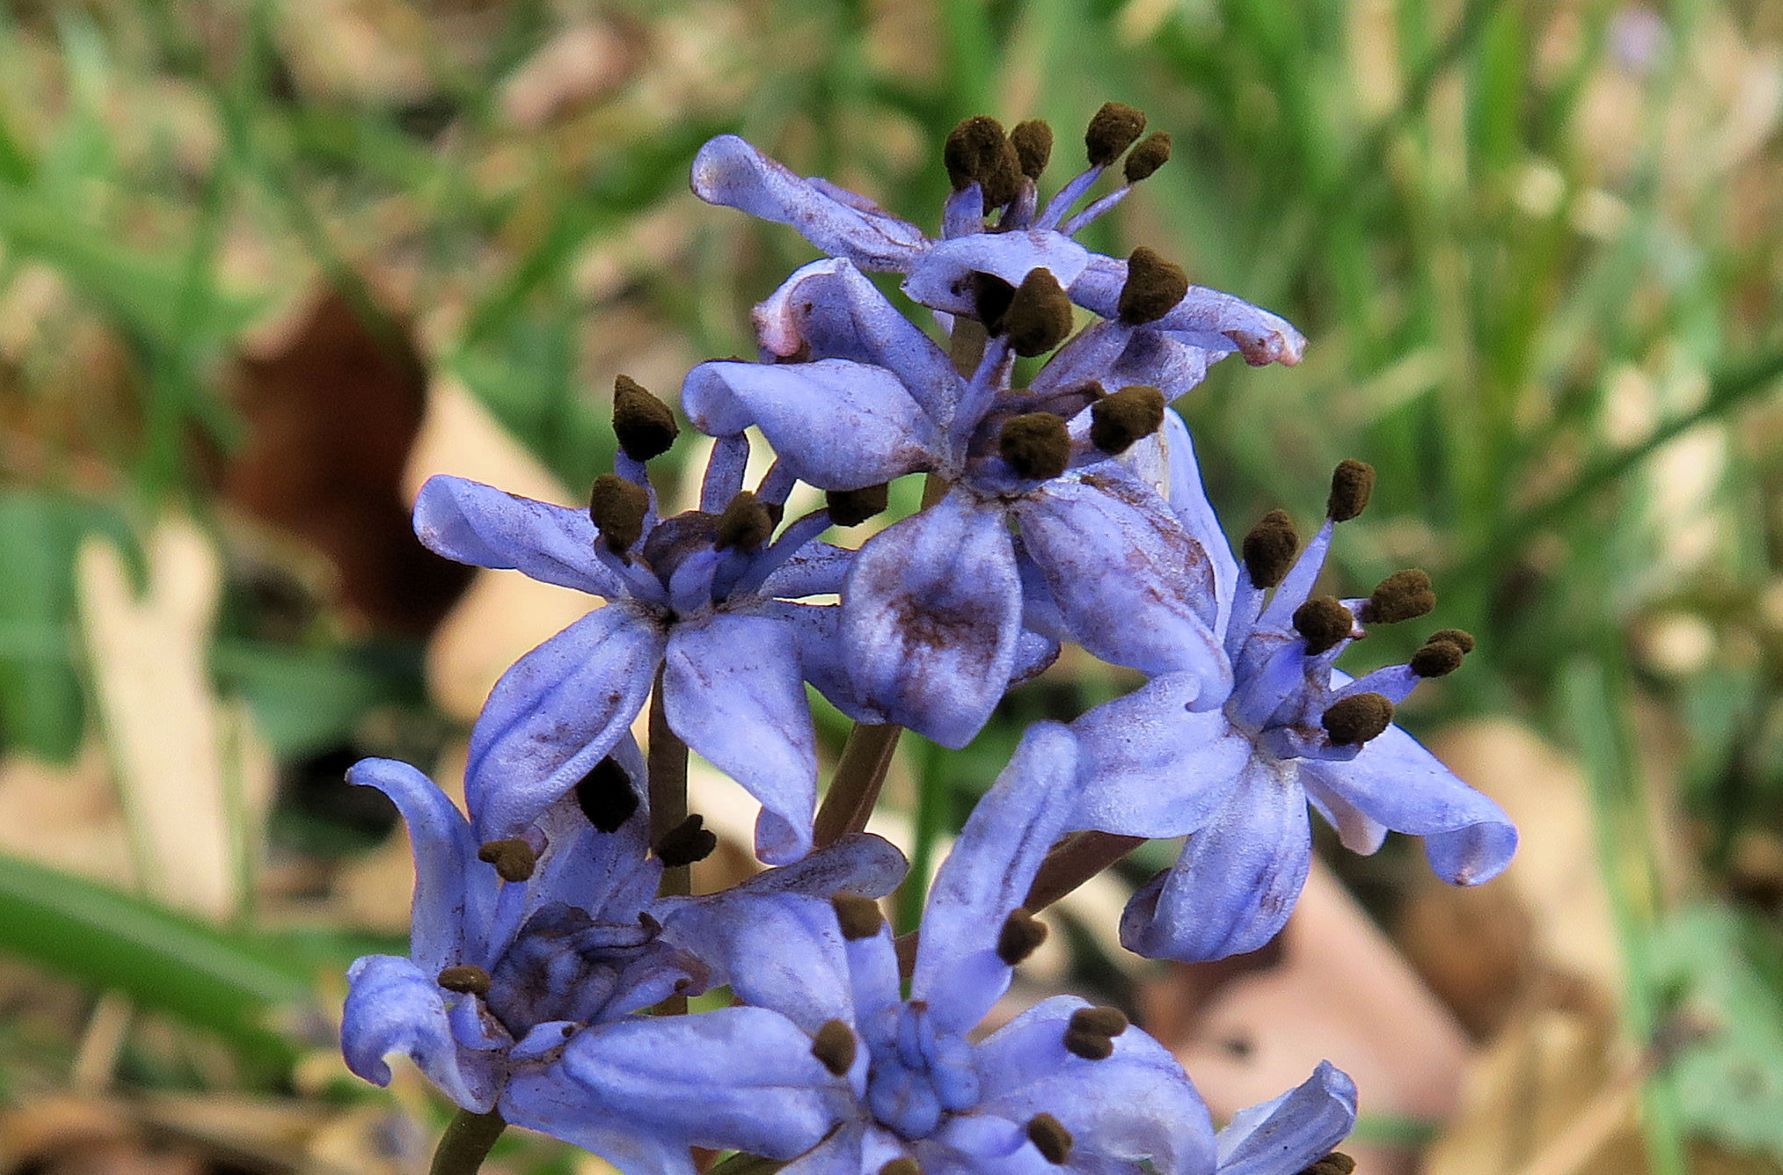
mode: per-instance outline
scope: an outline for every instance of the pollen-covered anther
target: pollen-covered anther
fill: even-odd
[[[491,984],[491,976],[480,966],[464,964],[446,967],[437,974],[436,981],[441,988],[457,993],[481,996],[489,991]]]
[[[1394,704],[1382,694],[1369,692],[1342,698],[1326,709],[1321,717],[1321,723],[1332,744],[1342,746],[1359,746],[1380,735],[1391,725],[1394,715]]]
[[[924,1175],[923,1169],[915,1160],[908,1157],[899,1157],[884,1164],[879,1170],[878,1175]]]
[[[1073,319],[1072,305],[1067,294],[1049,270],[1037,268],[1030,271],[1016,289],[1003,319],[1011,347],[1019,355],[1027,357],[1040,355],[1056,347],[1071,331]]]
[[[1024,962],[1047,938],[1049,928],[1025,908],[1018,907],[1007,916],[999,932],[996,949],[999,960],[1012,967]]]
[[[1073,1137],[1067,1128],[1054,1116],[1049,1113],[1042,1112],[1031,1118],[1026,1127],[1027,1136],[1045,1160],[1054,1165],[1062,1165],[1068,1161],[1073,1143]]]
[[[717,835],[703,827],[703,817],[694,813],[664,834],[653,851],[665,867],[671,868],[689,865],[709,857],[717,846]]]
[[[574,795],[580,809],[593,827],[604,833],[614,833],[635,814],[641,804],[628,775],[613,756],[606,756],[589,771],[575,786]]]
[[[1096,166],[1105,166],[1111,163],[1139,138],[1146,126],[1146,115],[1134,107],[1116,102],[1104,103],[1092,117],[1086,129],[1085,144],[1089,162]]]
[[[1135,442],[1158,431],[1164,421],[1165,399],[1160,389],[1144,386],[1128,386],[1091,404],[1090,440],[1099,451],[1112,454],[1124,453]]]
[[[678,425],[672,411],[667,405],[628,376],[621,374],[615,380],[612,423],[619,445],[628,457],[638,461],[647,461],[668,451],[678,434]]]
[[[855,526],[884,511],[889,504],[889,486],[882,484],[844,491],[826,491],[825,496],[827,509],[832,523],[838,526],[849,527]]]
[[[1118,298],[1117,309],[1120,320],[1129,325],[1142,325],[1160,319],[1181,302],[1189,288],[1188,277],[1183,269],[1148,247],[1140,246],[1129,257],[1127,275]]]
[[[1366,623],[1397,623],[1426,615],[1435,607],[1436,598],[1427,573],[1419,569],[1407,569],[1392,573],[1376,587],[1362,607],[1361,618]]]
[[[719,550],[737,548],[748,551],[758,548],[771,536],[774,528],[774,521],[769,507],[749,491],[741,491],[731,499],[717,520],[715,546]]]
[[[1075,1055],[1088,1060],[1106,1059],[1113,1053],[1113,1039],[1125,1031],[1129,1024],[1125,1015],[1117,1008],[1101,1006],[1077,1009],[1071,1016],[1063,1040],[1066,1049]]]
[[[971,291],[975,314],[988,334],[997,335],[1003,332],[1005,319],[1015,295],[1015,287],[993,274],[975,271],[971,275]]]
[[[1284,511],[1274,510],[1265,515],[1242,540],[1241,554],[1252,584],[1260,588],[1274,587],[1285,577],[1299,548],[1299,536],[1291,518]]]
[[[518,883],[530,879],[536,869],[537,855],[529,843],[521,838],[506,838],[488,841],[481,845],[478,851],[479,860],[491,864],[504,881]]]
[[[855,941],[873,937],[878,934],[885,923],[884,915],[878,903],[872,899],[858,894],[840,891],[831,895],[830,901],[844,939]]]
[[[1009,132],[1009,140],[1016,153],[1020,172],[1031,179],[1038,179],[1049,162],[1054,140],[1053,130],[1044,120],[1029,120],[1018,124]]]
[[[1010,203],[1019,191],[1021,170],[1016,151],[998,121],[987,116],[978,116],[961,121],[950,133],[944,145],[944,163],[955,191],[962,191],[975,181],[980,185],[986,210]]]
[[[644,522],[649,506],[648,495],[639,485],[613,474],[603,474],[596,478],[591,491],[589,513],[603,540],[613,552],[623,554],[642,536]]]
[[[1361,514],[1368,504],[1376,478],[1373,467],[1359,460],[1345,459],[1334,469],[1327,505],[1327,516],[1335,522],[1349,521]]]
[[[1125,181],[1131,185],[1148,178],[1169,161],[1172,145],[1171,136],[1165,132],[1155,132],[1139,143],[1127,157],[1123,167]]]
[[[1344,1153],[1333,1151],[1302,1170],[1298,1175],[1352,1175],[1356,1167],[1354,1159]]]
[[[1469,654],[1473,652],[1476,646],[1475,638],[1469,633],[1464,630],[1450,628],[1437,631],[1427,638],[1426,644],[1434,643],[1439,641],[1453,644],[1464,654]]]
[[[1293,626],[1305,641],[1308,654],[1317,655],[1328,651],[1353,635],[1354,618],[1350,610],[1334,597],[1321,596],[1310,599],[1297,608],[1292,617]]]
[[[811,1052],[831,1074],[838,1076],[847,1075],[854,1062],[857,1051],[857,1041],[854,1033],[846,1023],[840,1020],[832,1019],[824,1023],[814,1037]]]
[[[1028,413],[1010,417],[1002,426],[998,441],[1000,455],[1020,478],[1045,480],[1060,476],[1068,466],[1070,455],[1070,439],[1064,419],[1050,413]]]
[[[1409,662],[1409,666],[1414,674],[1422,678],[1435,678],[1445,676],[1460,667],[1466,654],[1461,645],[1449,640],[1432,637],[1414,653]]]

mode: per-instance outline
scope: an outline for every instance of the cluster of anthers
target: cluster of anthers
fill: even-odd
[[[1139,890],[1121,919],[1122,942],[1145,956],[1204,961],[1259,947],[1281,930],[1310,863],[1309,804],[1358,852],[1377,849],[1389,829],[1421,836],[1433,868],[1452,883],[1477,884],[1503,869],[1516,845],[1510,821],[1391,722],[1414,685],[1458,668],[1474,641],[1453,628],[1432,634],[1410,661],[1349,678],[1334,661],[1372,626],[1416,620],[1435,606],[1427,575],[1402,570],[1359,599],[1314,594],[1334,528],[1363,512],[1375,474],[1356,460],[1336,468],[1323,524],[1304,548],[1286,513],[1271,513],[1232,552],[1206,498],[1187,427],[1170,407],[1228,353],[1255,365],[1298,362],[1305,340],[1282,318],[1203,286],[1150,248],[1108,258],[1072,239],[1168,161],[1171,143],[1132,108],[1109,103],[1088,124],[1085,169],[1040,201],[1054,136],[1045,123],[967,119],[946,140],[951,188],[937,238],[824,179],[799,177],[734,135],[709,141],[692,164],[696,195],[795,228],[823,252],[755,308],[758,359],[701,363],[680,389],[684,416],[713,440],[694,509],[665,515],[649,468],[680,436],[676,412],[623,375],[614,388],[615,470],[596,480],[586,510],[538,502],[449,475],[430,479],[415,505],[416,534],[440,555],[585,592],[603,603],[516,662],[493,689],[471,733],[464,815],[414,767],[370,759],[349,775],[390,795],[409,822],[417,873],[410,955],[361,958],[351,971],[342,1045],[353,1071],[382,1084],[390,1052],[410,1056],[464,1112],[443,1140],[435,1171],[472,1171],[504,1123],[526,1125],[591,1150],[630,1172],[693,1172],[692,1148],[738,1152],[727,1165],[819,1175],[1047,1171],[1347,1175],[1353,1164],[1334,1150],[1355,1120],[1355,1087],[1333,1066],[1216,1130],[1181,1064],[1118,1010],[1057,996],[979,1031],[1047,930],[1039,910],[1146,838],[1185,838],[1177,862]],[[1050,665],[1065,642],[1143,675],[1146,684],[1073,720],[1032,725],[933,879],[918,933],[895,938],[878,907],[907,869],[897,848],[863,831],[901,729],[956,748],[976,736],[1008,689]],[[690,748],[760,802],[754,849],[768,868],[731,889],[691,896],[689,868],[717,844],[686,804]],[[808,685],[857,722],[822,801]],[[850,548],[827,537],[887,512],[896,478],[925,475],[921,506]],[[864,274],[890,271],[946,337],[945,350]],[[823,492],[820,507],[787,516],[799,482]],[[687,1014],[687,998],[723,986],[729,1001]],[[1121,182],[1099,198],[1090,192],[1118,164]],[[631,731],[647,707],[647,758]],[[1016,359],[1045,358],[1018,386]]]

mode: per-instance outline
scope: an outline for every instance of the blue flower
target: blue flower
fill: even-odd
[[[834,259],[805,267],[757,317],[797,338],[805,361],[777,364],[719,361],[696,366],[682,388],[683,407],[697,428],[720,437],[740,438],[746,427],[758,425],[790,475],[829,491],[850,491],[914,472],[932,473],[952,487],[938,503],[872,537],[856,556],[844,585],[840,633],[846,664],[826,666],[820,640],[807,667],[813,679],[841,708],[864,721],[903,723],[948,746],[961,746],[978,731],[1010,681],[1052,653],[1051,637],[1070,636],[1099,657],[1153,674],[1187,673],[1218,697],[1228,681],[1225,658],[1213,636],[1213,573],[1207,556],[1128,462],[1163,422],[1163,397],[1147,380],[1158,372],[1124,346],[1104,345],[1124,324],[1099,324],[1061,348],[1025,389],[1008,387],[1015,349],[1035,354],[1060,342],[1071,324],[1056,283],[1041,269],[1023,279],[973,376],[961,377],[937,346],[893,309],[852,263]],[[1102,381],[1122,390],[1103,396]]]
[[[534,579],[587,592],[609,601],[524,656],[499,679],[472,731],[466,791],[480,837],[517,835],[617,745],[642,707],[660,665],[667,722],[691,748],[748,789],[764,805],[755,834],[760,858],[781,864],[809,851],[816,782],[815,742],[799,654],[801,634],[835,608],[793,603],[796,598],[838,591],[850,553],[813,541],[831,522],[825,509],[797,519],[769,541],[791,479],[773,474],[757,495],[740,491],[749,442],[740,436],[719,444],[706,474],[701,509],[659,520],[642,463],[620,452],[620,474],[599,478],[588,512],[540,502],[457,477],[435,476],[423,486],[414,509],[415,532],[430,549],[455,561],[491,568],[517,568]]]
[[[682,911],[666,924],[668,937],[705,946],[717,981],[727,981],[743,1004],[705,1028],[706,1014],[640,1031],[636,1048],[624,1055],[574,1041],[563,1052],[561,1075],[586,1091],[586,1105],[620,1109],[608,1091],[630,1080],[635,1091],[622,1102],[640,1134],[792,1161],[786,1170],[807,1175],[875,1175],[900,1158],[933,1172],[1080,1170],[1208,1173],[1214,1168],[1214,1139],[1207,1111],[1176,1059],[1117,1012],[1063,996],[1039,1004],[979,1042],[968,1036],[1009,984],[1013,967],[1037,946],[1045,931],[1019,905],[1074,805],[1076,752],[1070,732],[1054,722],[1031,727],[1005,772],[976,808],[930,891],[908,1000],[901,997],[898,958],[890,930],[874,903],[840,893],[827,902],[802,895],[734,893]]]
[[[1413,619],[1435,603],[1422,571],[1389,576],[1368,598],[1340,600],[1311,595],[1336,524],[1361,512],[1374,472],[1359,462],[1344,462],[1334,476],[1326,520],[1302,552],[1286,514],[1273,513],[1246,537],[1241,562],[1225,547],[1202,489],[1187,431],[1172,413],[1168,429],[1171,504],[1184,524],[1213,555],[1220,635],[1233,667],[1233,687],[1220,708],[1205,710],[1200,680],[1178,674],[1162,674],[1137,692],[1094,709],[1074,723],[1088,777],[1077,825],[1135,837],[1190,836],[1176,864],[1139,890],[1125,912],[1120,933],[1126,946],[1148,956],[1192,960],[1214,959],[1260,947],[1279,931],[1297,900],[1310,863],[1309,801],[1356,852],[1373,853],[1389,829],[1424,837],[1428,861],[1445,881],[1470,885],[1487,881],[1509,864],[1517,832],[1499,806],[1461,781],[1392,721],[1394,709],[1422,679],[1451,672],[1472,647],[1472,638],[1454,629],[1435,633],[1407,664],[1384,667],[1355,680],[1332,666],[1338,655],[1373,624]]]
[[[647,854],[648,813],[641,789],[643,762],[629,735],[573,793],[556,802],[519,837],[478,844],[468,821],[430,779],[408,764],[380,759],[363,760],[348,773],[350,782],[379,789],[393,800],[408,824],[416,870],[409,957],[369,955],[352,964],[341,1032],[343,1053],[352,1072],[381,1086],[391,1080],[386,1055],[405,1053],[459,1106],[479,1113],[498,1107],[508,1121],[545,1130],[556,1125],[549,1102],[516,1095],[516,1080],[549,1067],[570,1039],[624,1037],[631,1017],[674,993],[698,993],[709,982],[709,969],[694,951],[665,937],[661,923],[709,898],[656,898],[663,863]],[[896,885],[905,867],[900,853],[878,837],[856,834],[792,866],[760,873],[733,892],[763,894],[795,889],[883,894]]]
[[[1343,1156],[1332,1154],[1333,1148],[1349,1134],[1356,1118],[1357,1092],[1352,1079],[1328,1062],[1321,1062],[1307,1082],[1271,1100],[1239,1112],[1216,1136],[1217,1175],[1301,1175],[1307,1171],[1323,1175],[1348,1175],[1354,1166]]]

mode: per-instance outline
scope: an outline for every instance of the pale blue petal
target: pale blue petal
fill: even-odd
[[[759,894],[796,893],[826,897],[837,892],[847,892],[875,898],[886,896],[899,885],[908,869],[907,861],[899,849],[881,837],[870,833],[853,833],[792,863],[757,873],[737,885],[732,892],[751,892]]]
[[[460,563],[495,569],[517,569],[533,579],[606,597],[625,595],[624,583],[595,555],[598,532],[587,512],[521,497],[472,480],[436,474],[422,486],[412,514],[416,535],[429,550]]]
[[[919,304],[950,313],[976,314],[971,275],[981,272],[993,275],[1017,287],[1033,269],[1046,268],[1061,286],[1069,289],[1090,262],[1090,252],[1069,238],[1055,232],[1036,230],[970,234],[933,245],[913,263],[903,284],[904,293]]]
[[[856,682],[854,656],[842,637],[843,608],[839,605],[815,605],[777,602],[769,606],[793,631],[798,645],[802,670],[807,681],[844,714],[855,721],[883,725],[891,720]]]
[[[1223,639],[1231,613],[1238,579],[1237,562],[1206,492],[1189,430],[1180,415],[1174,409],[1167,409],[1165,419],[1166,456],[1169,477],[1168,499],[1171,510],[1207,556],[1212,566],[1218,610],[1214,631]]]
[[[424,973],[408,959],[391,956],[364,956],[353,963],[348,972],[349,990],[343,1012],[341,1039],[343,1054],[351,1072],[379,1086],[388,1085],[392,1075],[385,1058],[396,1052],[407,1056],[460,1107],[484,1113],[494,1106],[494,1092],[489,1077],[461,1064],[459,1052],[450,1027],[444,993],[432,976]]]
[[[759,596],[791,600],[809,596],[840,593],[856,551],[827,543],[808,543],[803,550],[787,559],[767,577],[756,591]]]
[[[831,1019],[855,1023],[848,961],[835,912],[828,898],[789,893],[756,893],[731,891],[680,906],[665,924],[665,934],[691,951],[697,951],[712,967],[717,981],[728,983],[741,1002],[780,1013],[811,1034]]]
[[[1182,301],[1165,316],[1148,325],[1154,330],[1170,332],[1185,342],[1213,352],[1236,347],[1253,366],[1274,362],[1292,365],[1300,362],[1305,344],[1304,336],[1285,320],[1232,295],[1204,287],[1191,286]],[[1073,301],[1107,318],[1117,318],[1119,297],[1126,278],[1127,261],[1096,254],[1068,290]]]
[[[697,1175],[689,1147],[684,1142],[656,1138],[605,1111],[589,1091],[566,1075],[561,1060],[546,1067],[530,1065],[517,1070],[508,1082],[501,1099],[501,1113],[509,1124],[536,1131],[596,1154],[627,1175]]]
[[[1328,1062],[1321,1062],[1307,1082],[1270,1101],[1241,1111],[1217,1134],[1218,1175],[1295,1175],[1333,1151],[1352,1130],[1357,1112],[1357,1089],[1349,1076]]]

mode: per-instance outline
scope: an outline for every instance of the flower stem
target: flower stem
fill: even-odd
[[[664,671],[659,667],[651,699],[649,716],[647,769],[650,810],[650,838],[653,845],[659,844],[666,835],[686,820],[688,814],[687,787],[688,748],[669,726],[664,701]],[[665,868],[660,888],[662,895],[687,895],[690,891],[690,865]]]
[[[894,724],[881,725],[856,723],[849,733],[834,775],[814,821],[814,845],[821,848],[865,827],[885,778],[903,728]]]
[[[499,1112],[477,1113],[460,1109],[444,1131],[430,1167],[430,1175],[474,1175],[507,1125]]]

